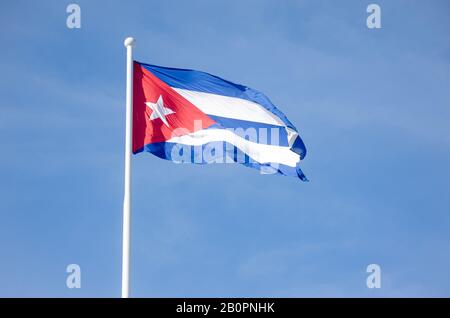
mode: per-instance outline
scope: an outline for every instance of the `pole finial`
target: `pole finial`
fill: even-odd
[[[124,46],[126,47],[130,47],[128,46],[134,47],[135,45],[135,39],[132,37],[127,37],[124,41]]]

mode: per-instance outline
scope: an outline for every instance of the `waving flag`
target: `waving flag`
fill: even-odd
[[[299,167],[299,162],[306,156],[306,148],[296,129],[281,111],[277,109],[265,95],[251,88],[230,82],[207,73],[193,70],[170,68],[146,64],[134,61],[133,96],[133,132],[132,149],[134,154],[144,151],[150,152],[161,158],[176,162],[204,164],[213,163],[238,163],[258,169],[267,174],[279,174],[297,177],[304,181],[308,180]]]

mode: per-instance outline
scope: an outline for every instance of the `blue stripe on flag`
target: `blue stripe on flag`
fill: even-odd
[[[275,125],[254,122],[228,118],[217,116],[207,115],[217,122],[217,123],[208,128],[231,128],[235,129],[237,128],[241,128],[245,130],[249,128],[255,128],[257,132],[261,132],[264,136],[264,133],[259,129],[266,128],[268,133],[266,134],[267,140],[263,138],[258,138],[256,142],[264,144],[276,145],[283,146],[288,146],[288,140],[287,133],[284,127]],[[300,155],[300,158],[303,159],[306,154],[306,148],[301,138],[297,136],[292,145],[291,150]],[[271,129],[278,129],[279,133],[278,145],[276,140],[272,140]]]
[[[234,133],[242,137],[250,137],[245,139],[258,143],[270,145],[288,146],[288,136],[285,127],[263,123],[235,119],[217,116],[207,115],[212,119],[218,123],[207,128],[210,129],[232,129]],[[252,140],[252,135],[255,135]]]
[[[199,146],[191,146],[174,143],[163,142],[148,144],[134,153],[138,153],[144,151],[149,152],[163,159],[181,163],[205,164],[212,163],[207,161],[203,156],[207,147],[211,147],[211,145],[215,143],[209,143]],[[260,170],[267,174],[279,174],[281,175],[297,177],[303,181],[308,181],[308,180],[300,168],[298,163],[296,167],[291,167],[286,165],[275,163],[266,163],[262,164],[254,160],[232,145],[226,142],[223,142],[223,154],[227,154],[231,164],[233,162],[239,163],[252,168]],[[189,150],[189,153],[181,155],[184,160],[179,161],[179,158],[173,158],[173,153],[180,154],[179,150],[174,150],[174,146],[185,147]]]

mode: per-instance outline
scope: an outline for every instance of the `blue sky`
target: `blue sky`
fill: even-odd
[[[307,184],[288,177],[260,175],[257,171],[237,165],[177,165],[145,153],[133,157],[133,194],[131,295],[137,297],[338,296],[387,297],[400,296],[450,296],[450,230],[450,124],[450,38],[449,3],[445,1],[376,1],[382,9],[382,29],[370,31],[366,26],[368,1],[76,1],[81,7],[82,29],[66,28],[66,1],[3,1],[0,7],[0,73],[0,176],[0,296],[120,297],[125,95],[125,36],[136,37],[135,58],[148,63],[203,70],[257,89],[267,94],[298,128],[309,152],[301,167],[311,181]],[[82,289],[67,289],[65,267],[72,262],[81,265]],[[381,265],[382,288],[366,288],[366,265],[373,263]]]

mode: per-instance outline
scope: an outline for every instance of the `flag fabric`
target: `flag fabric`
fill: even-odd
[[[205,72],[157,66],[134,61],[133,96],[133,134],[132,149],[134,154],[147,151],[161,158],[180,163],[208,164],[213,163],[238,163],[257,169],[266,174],[278,174],[297,177],[304,181],[308,181],[298,164],[306,156],[306,148],[297,130],[282,112],[276,108],[268,98],[260,92],[245,86],[231,82]]]

